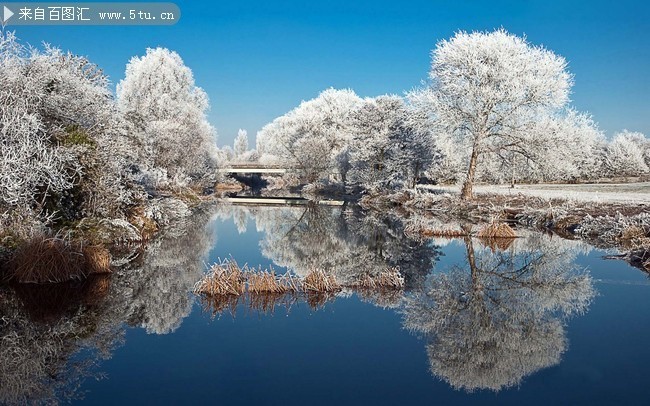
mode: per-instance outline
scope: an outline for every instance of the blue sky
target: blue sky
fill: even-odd
[[[88,57],[104,68],[115,84],[123,77],[125,65],[132,55],[142,55],[147,47],[163,46],[177,51],[194,71],[197,84],[206,90],[211,100],[210,120],[218,128],[220,145],[232,143],[238,128],[246,128],[252,135],[269,121],[329,87],[352,87],[361,97],[403,92],[419,85],[427,76],[430,63],[430,52],[438,40],[448,38],[457,30],[490,30],[501,27],[519,35],[525,34],[532,43],[544,45],[567,59],[576,82],[572,97],[574,106],[581,111],[589,111],[608,135],[623,128],[650,133],[650,4],[644,1],[464,1],[386,1],[382,0],[272,1],[235,0],[179,1],[182,17],[177,25],[170,27],[19,27],[16,32],[22,40],[34,44],[45,41]]]

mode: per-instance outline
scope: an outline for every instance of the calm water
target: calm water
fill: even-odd
[[[519,230],[525,236],[509,244],[494,244],[476,239],[438,239],[421,241],[403,236],[413,220],[392,215],[368,216],[339,208],[264,208],[228,207],[200,214],[179,225],[109,281],[71,287],[62,294],[6,290],[1,295],[0,402],[79,399],[91,404],[183,404],[206,403],[237,404],[500,404],[644,404],[650,399],[648,368],[650,364],[650,278],[622,262],[601,259],[605,253],[582,243]],[[234,310],[214,314],[209,305],[188,293],[207,265],[227,256],[250,265],[288,269],[303,277],[313,267],[331,269],[342,282],[370,269],[399,266],[407,281],[403,294],[357,294],[345,291],[331,301],[307,302],[301,299],[277,303],[273,312],[259,312],[244,301]]]

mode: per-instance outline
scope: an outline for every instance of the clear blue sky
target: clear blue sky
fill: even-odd
[[[650,133],[650,4],[645,1],[569,1],[555,0],[533,1],[437,1],[331,0],[263,1],[243,0],[179,1],[183,17],[175,27],[22,27],[16,29],[20,38],[32,44],[45,41],[88,57],[103,67],[115,84],[122,78],[125,65],[131,56],[143,54],[147,47],[163,46],[177,51],[194,71],[197,84],[206,90],[211,100],[210,119],[219,131],[219,144],[231,144],[238,128],[246,128],[252,136],[266,123],[328,87],[350,87],[362,96],[404,92],[416,86],[427,77],[431,50],[438,40],[450,37],[457,30],[490,30],[501,27],[519,35],[526,34],[532,43],[544,45],[567,58],[576,83],[572,97],[574,106],[582,111],[590,111],[607,135],[624,128]]]

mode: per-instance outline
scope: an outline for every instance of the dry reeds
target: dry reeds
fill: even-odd
[[[110,254],[107,249],[103,247],[94,245],[90,246],[83,246],[82,253],[87,265],[90,270],[90,274],[101,274],[110,273],[110,264],[111,258]]]
[[[210,273],[200,280],[194,287],[194,293],[203,294],[211,296],[225,296],[229,295],[238,296],[243,294],[245,290],[245,285],[244,276],[242,270],[235,261],[224,261],[211,267]]]
[[[303,286],[305,291],[314,292],[336,292],[341,290],[341,285],[338,284],[334,275],[326,273],[324,270],[314,269],[304,278],[303,282]]]
[[[200,294],[204,310],[216,315],[228,310],[234,315],[238,304],[247,304],[250,310],[266,313],[273,313],[277,305],[283,305],[288,309],[300,298],[304,299],[311,308],[316,309],[323,307],[326,303],[334,299],[343,288],[351,288],[358,291],[364,298],[375,297],[380,301],[388,303],[398,300],[404,287],[404,279],[397,267],[387,268],[375,274],[368,273],[347,284],[340,284],[332,273],[319,269],[314,269],[305,278],[300,278],[288,272],[279,275],[271,268],[267,270],[251,268],[245,265],[241,267],[233,260],[226,260],[212,266],[209,273],[196,283],[193,293]],[[389,293],[385,298],[382,292]]]
[[[468,236],[468,232],[463,230],[455,229],[422,229],[419,234],[423,237],[432,237],[453,238],[457,238],[464,237]]]
[[[301,287],[301,282],[298,278],[287,272],[283,275],[277,276],[272,268],[270,271],[262,270],[246,272],[246,279],[249,292],[255,294],[261,294],[265,293],[274,294],[294,293],[299,291]]]
[[[494,222],[485,226],[478,232],[477,237],[482,238],[486,238],[490,239],[497,238],[516,238],[517,236],[513,229],[509,225],[505,223],[500,223]]]
[[[74,280],[82,280],[93,274],[103,274],[110,273],[110,254],[105,248],[98,246],[85,246],[77,242],[54,237],[50,238],[43,236],[39,236],[22,245],[14,252],[7,265],[7,278],[18,283],[56,283]]]
[[[392,267],[380,272],[376,275],[372,275],[369,273],[365,273],[353,282],[350,287],[361,289],[402,289],[404,286],[404,278],[401,274],[398,267]]]

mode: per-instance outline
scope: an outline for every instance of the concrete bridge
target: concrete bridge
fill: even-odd
[[[316,200],[312,201],[299,197],[264,197],[242,196],[240,197],[231,197],[218,199],[219,202],[241,205],[260,205],[283,206],[304,206],[313,203],[328,206],[343,206],[345,202],[337,200]]]
[[[219,168],[218,173],[235,174],[283,174],[291,171],[291,169],[285,168],[279,165],[262,165],[258,163],[247,163],[243,164],[233,164],[223,168]]]

